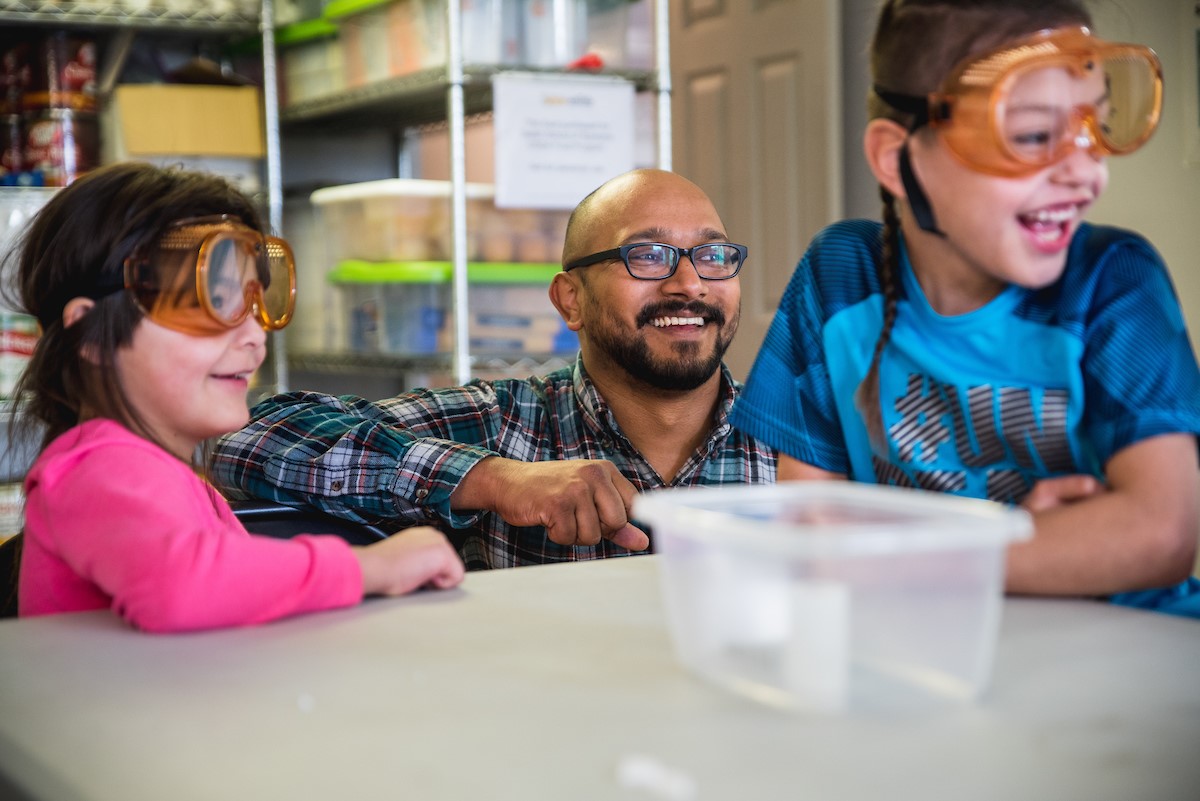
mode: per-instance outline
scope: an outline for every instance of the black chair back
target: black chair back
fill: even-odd
[[[297,508],[270,501],[235,501],[230,503],[235,515],[250,533],[277,538],[287,539],[300,534],[333,534],[341,537],[353,545],[367,545],[387,538],[388,533],[376,526],[345,520],[311,508]]]
[[[18,599],[17,595],[21,548],[23,533],[19,533],[0,543],[0,618],[16,617],[18,612]]]

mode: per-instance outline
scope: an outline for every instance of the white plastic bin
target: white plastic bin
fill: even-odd
[[[1028,513],[989,502],[934,493],[845,482],[795,482],[770,486],[667,490],[640,495],[635,501],[633,515],[650,526],[658,554],[666,612],[677,656],[684,666],[723,687],[767,703],[795,710],[834,712],[849,709],[901,708],[933,700],[978,698],[990,679],[1002,604],[1006,546],[1031,535],[1032,523]]]

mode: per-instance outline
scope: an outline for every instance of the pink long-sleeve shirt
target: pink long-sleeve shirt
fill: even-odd
[[[167,632],[255,624],[295,614],[350,605],[362,600],[362,570],[348,543],[338,537],[304,535],[286,541],[248,534],[223,498],[180,460],[111,420],[85,422],[54,440],[37,459],[26,479],[26,523],[18,591],[21,616],[110,608],[133,625],[146,631]]]

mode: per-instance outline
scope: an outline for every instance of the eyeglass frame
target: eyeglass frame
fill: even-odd
[[[628,274],[636,280],[656,281],[669,279],[676,273],[685,256],[692,262],[693,268],[697,270],[697,275],[703,280],[723,281],[731,279],[739,275],[748,255],[748,247],[730,242],[708,242],[699,244],[689,248],[681,248],[667,243],[655,242],[635,242],[588,255],[564,265],[564,272],[612,260],[619,260],[623,263]],[[640,276],[634,273],[628,261],[628,254],[635,248],[648,246],[650,245],[662,247],[674,252],[676,256],[675,263],[666,275],[654,277]],[[691,256],[695,250],[713,246],[734,247],[739,255],[737,269],[730,275],[719,277],[708,277],[701,274]]]

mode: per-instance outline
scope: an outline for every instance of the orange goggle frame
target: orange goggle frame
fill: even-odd
[[[1064,28],[1044,31],[956,66],[939,91],[923,99],[876,89],[877,94],[896,109],[914,114],[913,131],[927,123],[942,136],[952,153],[968,167],[992,175],[1015,177],[1031,173],[1057,162],[1075,150],[1084,150],[1096,156],[1121,155],[1133,152],[1148,140],[1158,125],[1162,107],[1163,80],[1161,63],[1153,51],[1143,46],[1108,42],[1093,37],[1087,28]]]
[[[294,310],[296,286],[294,257],[289,245],[282,239],[261,234],[230,215],[185,219],[172,225],[153,248],[124,262],[124,284],[150,319],[166,327],[195,335],[216,334],[239,325],[252,313],[265,330],[280,330],[289,323]]]

